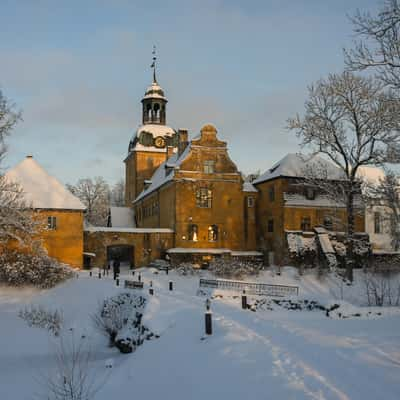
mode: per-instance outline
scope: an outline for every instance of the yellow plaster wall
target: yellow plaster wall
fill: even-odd
[[[53,257],[61,262],[68,264],[72,266],[81,268],[83,260],[83,211],[53,210],[41,210],[39,214],[47,222],[47,217],[52,216],[56,217],[57,221],[57,230],[51,230],[45,229],[39,234],[43,241],[43,245],[47,251],[50,257]]]

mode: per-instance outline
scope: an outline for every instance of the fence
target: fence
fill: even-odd
[[[300,289],[296,286],[276,285],[270,284],[258,283],[254,283],[242,281],[237,281],[217,279],[207,279],[201,278],[199,285],[201,287],[208,288],[225,290],[244,291],[248,294],[253,294],[269,296],[276,296],[278,297],[294,295],[298,295]]]

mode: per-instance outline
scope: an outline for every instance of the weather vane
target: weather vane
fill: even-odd
[[[156,47],[157,46],[153,45],[152,56],[153,54],[151,67],[153,70],[153,82],[156,83],[157,83],[156,76],[156,59],[157,61],[156,52]]]

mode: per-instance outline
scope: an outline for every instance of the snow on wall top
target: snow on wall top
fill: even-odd
[[[130,233],[173,233],[175,232],[171,229],[167,228],[132,228],[110,227],[102,227],[93,226],[89,227],[86,227],[84,230],[91,233],[96,232],[109,232]]]
[[[34,208],[41,209],[54,209],[77,210],[85,210],[86,208],[81,201],[64,187],[57,179],[50,175],[29,155],[21,162],[11,169],[5,174],[5,178],[10,182],[15,182],[19,184],[23,190],[25,201]]]
[[[135,227],[134,216],[134,212],[132,208],[128,207],[110,207],[111,227],[129,228],[133,228]]]
[[[279,177],[304,177],[306,169],[311,167],[322,168],[328,172],[329,179],[341,179],[343,176],[341,170],[335,165],[318,154],[309,157],[296,153],[289,153],[253,182],[253,185]]]

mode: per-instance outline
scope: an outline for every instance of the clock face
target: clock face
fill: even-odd
[[[165,139],[162,137],[157,137],[155,140],[155,146],[159,148],[165,147]]]

